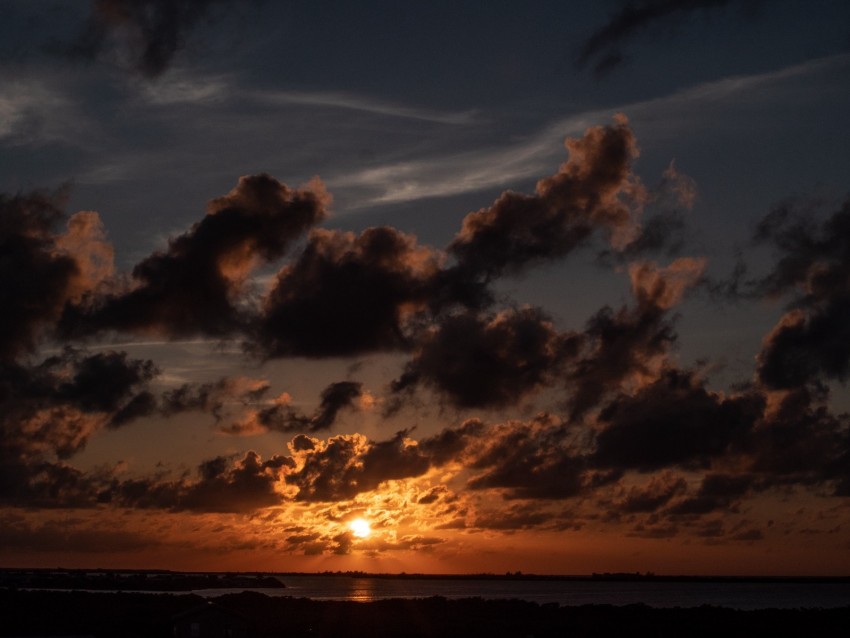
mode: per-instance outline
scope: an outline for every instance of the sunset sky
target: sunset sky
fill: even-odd
[[[200,570],[581,573],[612,571],[700,574],[849,575],[850,571],[850,157],[850,4],[842,0],[426,1],[3,0],[0,33],[0,566],[126,567]]]

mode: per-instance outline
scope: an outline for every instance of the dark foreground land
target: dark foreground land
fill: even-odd
[[[676,636],[724,638],[766,636],[772,637],[827,636],[850,626],[850,607],[828,609],[740,611],[707,606],[689,609],[654,609],[643,605],[615,606],[599,605],[572,607],[516,601],[496,601],[477,599],[450,600],[439,597],[411,600],[398,599],[363,603],[344,601],[319,601],[287,597],[271,597],[248,592],[217,597],[212,604],[194,595],[6,590],[0,590],[0,636],[25,636],[166,637],[180,634],[175,624],[192,618],[195,612],[213,609],[218,616],[236,624],[236,635],[264,637],[336,637],[341,638],[430,637],[585,637]]]

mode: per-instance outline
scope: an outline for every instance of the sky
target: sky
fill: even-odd
[[[847,575],[850,571],[850,158],[850,6],[840,0],[678,0],[485,2],[142,0],[3,0],[0,45],[0,558],[2,566],[153,568],[192,570],[547,573],[634,572],[752,575]]]

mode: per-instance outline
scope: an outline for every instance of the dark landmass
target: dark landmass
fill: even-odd
[[[41,569],[19,570],[5,569],[0,571],[0,588],[89,590],[104,591],[178,592],[208,589],[229,589],[284,588],[285,584],[273,576],[261,574],[201,573],[185,573],[160,570],[122,571],[114,570],[49,570]]]
[[[211,603],[195,595],[44,591],[25,591],[9,589],[0,591],[0,636],[48,636],[69,635],[101,637],[165,637],[177,634],[176,625],[202,610],[214,609],[217,616],[245,623],[246,634],[255,638],[289,637],[404,638],[461,637],[544,637],[597,638],[631,636],[672,636],[742,638],[765,636],[773,638],[833,635],[837,628],[850,626],[850,607],[835,609],[777,610],[742,611],[708,606],[686,609],[659,609],[641,605],[616,606],[594,605],[571,607],[514,600],[493,601],[476,598],[453,600],[437,597],[411,600],[398,599],[361,603],[346,601],[320,601],[289,597],[270,597],[250,592],[219,596]]]

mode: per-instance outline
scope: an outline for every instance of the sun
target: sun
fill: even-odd
[[[370,536],[371,532],[371,527],[368,521],[363,518],[355,518],[348,523],[349,528],[355,537],[362,538],[366,538]]]

